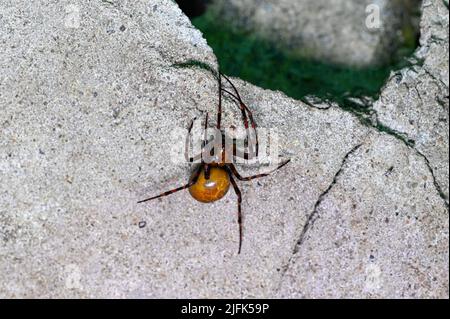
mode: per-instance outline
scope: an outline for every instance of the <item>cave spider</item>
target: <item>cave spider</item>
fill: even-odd
[[[236,157],[244,159],[250,159],[258,156],[259,145],[255,122],[252,113],[242,100],[240,95],[236,87],[229,78],[220,72],[218,72],[219,99],[217,115],[216,130],[220,136],[217,136],[220,142],[219,150],[216,154],[215,149],[207,150],[208,141],[206,131],[208,127],[208,112],[206,116],[204,127],[205,134],[202,143],[202,150],[200,154],[192,157],[188,156],[190,141],[190,136],[194,121],[191,122],[186,139],[185,158],[191,163],[197,160],[201,161],[197,168],[194,170],[187,184],[183,186],[170,190],[158,195],[139,201],[141,203],[169,195],[182,190],[188,189],[192,197],[197,200],[204,203],[208,203],[216,201],[222,198],[228,191],[231,184],[237,196],[238,206],[239,242],[238,254],[240,254],[242,245],[243,234],[242,227],[242,211],[241,207],[242,197],[241,192],[233,176],[242,181],[248,181],[269,175],[287,164],[290,160],[285,161],[269,172],[246,177],[240,175],[233,163]],[[239,152],[234,139],[231,147],[226,146],[226,137],[224,132],[221,128],[222,104],[222,94],[227,94],[238,106],[241,112],[243,122],[247,133],[246,142],[246,147],[243,151]],[[222,87],[222,76],[231,85],[232,92],[227,89]],[[251,138],[250,129],[250,125],[255,136]],[[205,161],[204,159],[212,155],[212,160]]]

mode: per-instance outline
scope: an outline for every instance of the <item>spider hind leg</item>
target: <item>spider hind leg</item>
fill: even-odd
[[[201,171],[201,165],[195,172],[189,183],[183,186],[167,191],[155,196],[142,200],[141,200],[136,203],[141,203],[153,200],[158,198],[167,196],[177,192],[188,188],[196,183],[200,175]]]
[[[243,233],[242,211],[241,209],[242,195],[240,190],[236,182],[230,174],[230,181],[234,189],[237,196],[238,204],[238,215],[239,235],[239,243],[238,254],[240,254],[242,245]]]

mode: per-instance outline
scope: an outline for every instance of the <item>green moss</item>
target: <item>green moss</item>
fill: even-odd
[[[308,95],[312,95],[339,103],[341,105],[345,104],[347,96],[362,96],[377,97],[378,93],[388,77],[391,70],[400,64],[361,69],[344,67],[306,59],[300,59],[279,50],[272,44],[262,40],[248,33],[234,30],[216,22],[212,13],[208,12],[204,15],[193,19],[193,23],[204,35],[217,57],[220,65],[221,71],[228,75],[238,77],[263,88],[282,91],[292,98],[301,99]],[[416,44],[409,41],[408,47],[402,49],[409,54],[413,51]]]
[[[417,46],[417,41],[414,30],[406,28],[402,30],[405,39],[404,44],[398,51],[396,61],[389,65],[367,68],[351,68],[334,65],[307,59],[302,59],[279,50],[271,43],[264,41],[249,33],[234,30],[216,22],[213,13],[208,12],[203,16],[193,19],[193,24],[202,31],[209,44],[213,49],[218,59],[221,71],[228,75],[238,77],[263,88],[282,91],[290,97],[304,101],[309,104],[306,96],[314,96],[324,100],[337,103],[342,110],[354,114],[363,124],[395,137],[402,141],[407,145],[413,147],[414,141],[379,122],[375,113],[371,106],[373,100],[378,98],[379,92],[393,70],[397,70],[410,64],[419,65],[424,62],[411,55]],[[217,72],[207,65],[199,61],[189,61],[182,63],[176,64],[177,67],[197,67],[207,70],[216,76]]]

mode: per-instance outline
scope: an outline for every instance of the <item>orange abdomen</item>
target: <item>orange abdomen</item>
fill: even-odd
[[[210,167],[210,177],[207,181],[205,178],[204,170],[202,167],[200,174],[196,183],[190,187],[189,186],[189,191],[193,198],[201,202],[207,203],[216,201],[220,199],[229,191],[230,181],[228,173],[226,170],[220,167]]]

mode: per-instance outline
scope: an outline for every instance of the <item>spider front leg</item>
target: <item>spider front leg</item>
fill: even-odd
[[[188,162],[192,163],[201,159],[202,154],[201,153],[192,157],[189,156],[189,152],[191,141],[191,133],[193,126],[194,123],[197,118],[194,118],[191,122],[191,123],[188,129],[188,133],[186,137],[185,146],[185,160]]]
[[[206,113],[206,117],[204,127],[204,137],[202,145],[202,156],[203,154],[203,150],[208,142],[207,130],[208,126],[208,113]],[[205,179],[208,180],[209,180],[210,176],[210,172],[209,165],[205,165],[205,169],[204,167],[205,173],[204,171]],[[203,162],[203,159],[202,160]]]
[[[137,202],[137,203],[141,203],[155,199],[169,195],[174,193],[188,188],[196,183],[199,177],[201,172],[202,166],[200,166],[195,172],[189,183],[183,186],[170,190],[156,196],[145,199]]]
[[[236,158],[238,158],[246,160],[250,160],[257,156],[254,152],[250,152],[250,153],[244,150],[239,149],[236,143],[236,140],[233,140],[233,156],[234,162],[236,162]],[[245,150],[245,147],[244,148]]]
[[[221,73],[219,72],[218,78],[219,94],[219,98],[217,116],[217,124],[216,126],[219,131],[221,129],[221,125],[222,107],[222,88],[221,77]]]
[[[253,158],[253,156],[258,156],[259,148],[258,136],[256,127],[256,123],[254,122],[253,117],[251,112],[248,108],[240,99],[241,98],[237,96],[225,89],[221,90],[231,96],[233,101],[237,104],[241,111],[244,127],[247,133],[246,141],[248,145],[248,141],[250,134],[249,124],[247,116],[247,112],[249,113],[250,121],[253,130],[255,135],[253,141],[253,138],[251,138],[250,147],[248,146],[246,147],[250,148],[250,154],[255,154],[250,156]],[[253,148],[253,143],[255,148],[254,150]]]
[[[256,127],[257,126],[254,120],[253,115],[249,108],[247,106],[242,100],[238,91],[236,87],[231,81],[228,77],[221,73],[220,72],[221,77],[222,75],[231,86],[235,94],[234,94],[229,91],[225,89],[221,89],[226,93],[227,93],[232,97],[233,97],[236,102],[241,110],[243,114],[245,128],[248,129],[248,125],[245,112],[248,112],[248,114],[250,121],[252,127],[255,132],[255,150],[256,156],[258,156],[259,148],[258,137]]]
[[[231,175],[230,173],[230,181],[234,189],[237,196],[238,202],[238,214],[239,234],[239,243],[238,254],[240,254],[241,250],[243,236],[242,227],[242,213],[241,209],[242,195],[240,190],[237,184]]]
[[[267,176],[271,174],[277,170],[281,168],[290,162],[290,159],[282,163],[277,167],[271,171],[264,173],[246,177],[240,175],[235,166],[231,163],[228,165],[231,171],[239,180],[244,181],[248,181],[254,179],[263,177]]]

